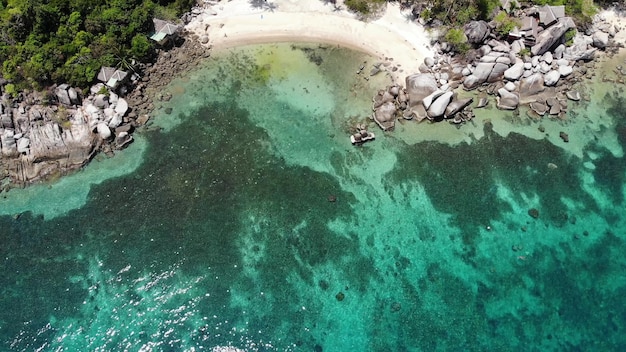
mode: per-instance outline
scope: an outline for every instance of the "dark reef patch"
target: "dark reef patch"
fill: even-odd
[[[403,146],[398,154],[399,161],[391,174],[390,184],[414,180],[422,184],[437,210],[452,214],[455,225],[461,227],[464,243],[471,243],[479,228],[488,226],[491,220],[501,219],[501,213],[513,211],[508,204],[498,199],[497,190],[499,183],[513,192],[514,201],[526,206],[522,194],[539,196],[540,204],[538,208],[544,220],[551,222],[556,226],[563,226],[568,215],[566,206],[561,200],[561,196],[589,204],[589,210],[597,209],[590,197],[581,189],[577,170],[582,163],[546,140],[533,140],[519,134],[513,133],[506,137],[499,136],[486,124],[484,138],[474,141],[471,145],[461,144],[453,147],[435,142],[424,142],[411,146]],[[549,168],[550,163],[558,165],[558,168]]]
[[[624,200],[624,195],[623,188],[626,181],[626,164],[623,157],[616,157],[604,149],[594,148],[590,149],[601,157],[593,161],[595,168],[593,173],[595,182],[598,189],[602,190],[616,204],[621,204]],[[626,99],[620,96],[613,96],[607,95],[605,98],[610,107],[606,112],[613,117],[619,143],[622,149],[626,151]]]

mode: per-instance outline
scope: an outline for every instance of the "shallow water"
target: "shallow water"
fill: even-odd
[[[0,220],[1,252],[0,338],[2,349],[60,351],[178,351],[220,350],[224,346],[250,351],[431,351],[435,350],[502,351],[626,350],[625,218],[624,214],[626,165],[621,152],[626,142],[625,102],[612,92],[576,109],[603,108],[592,123],[543,121],[548,128],[581,131],[575,146],[565,145],[550,137],[504,131],[508,117],[492,111],[458,130],[451,126],[405,123],[391,133],[382,133],[370,123],[377,140],[357,148],[349,144],[349,128],[369,115],[371,95],[387,81],[381,76],[367,81],[355,73],[364,61],[369,65],[375,61],[358,53],[330,46],[280,44],[248,47],[214,55],[203,68],[172,84],[173,99],[162,106],[154,128],[122,155],[90,165],[84,172],[33,190],[15,190],[4,195]],[[60,188],[64,182],[84,186]]]

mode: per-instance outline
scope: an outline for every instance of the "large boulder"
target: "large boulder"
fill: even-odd
[[[473,89],[477,87],[485,81],[481,81],[476,75],[471,74],[465,78],[463,82],[464,89],[469,90]]]
[[[29,138],[23,137],[17,141],[17,151],[20,153],[24,153],[24,154],[28,153],[30,142]]]
[[[78,105],[81,103],[81,99],[78,93],[74,88],[70,87],[67,91],[70,101],[72,105]]]
[[[570,29],[575,28],[575,24],[571,17],[563,17],[558,19],[557,23],[549,27],[537,35],[536,42],[531,48],[531,53],[534,55],[541,55],[549,50],[558,43],[560,44],[564,34]]]
[[[453,99],[447,107],[445,111],[445,116],[449,118],[450,117],[461,111],[466,107],[470,105],[473,101],[473,98],[467,98],[463,99]]]
[[[435,100],[440,96],[444,94],[446,92],[444,91],[439,89],[437,90],[429,95],[430,96],[425,97],[422,102],[424,106],[425,109],[429,109],[430,106],[433,102]]]
[[[395,99],[395,97],[387,90],[380,90],[374,98],[373,100],[374,104],[373,105],[374,109],[375,109],[388,102],[396,100]]]
[[[544,84],[547,86],[554,86],[559,80],[561,76],[561,75],[558,70],[553,70],[544,75]]]
[[[525,46],[524,41],[520,39],[521,40],[516,40],[511,43],[511,51],[513,54],[517,54],[521,52],[521,50],[525,48]]]
[[[465,77],[463,84],[465,89],[473,89],[486,82],[490,76],[493,70],[496,65],[503,65],[490,62],[479,62],[476,66],[473,72],[469,76]]]
[[[102,122],[97,124],[96,129],[99,136],[104,140],[105,140],[111,137],[112,134],[110,129],[107,124],[106,124]]]
[[[115,113],[108,122],[108,124],[109,128],[114,129],[121,125],[123,121],[123,119],[122,115]]]
[[[68,90],[68,86],[67,84],[63,84],[59,86],[58,86],[55,91],[55,95],[57,96],[58,101],[62,104],[67,106],[72,105],[72,102],[68,93],[67,88]]]
[[[602,31],[596,31],[592,36],[593,43],[592,43],[594,47],[601,49],[602,49],[606,48],[609,42],[609,34]]]
[[[503,76],[505,71],[509,68],[509,64],[500,63],[496,63],[493,67],[493,68],[488,77],[487,80],[488,83],[493,83],[497,82],[501,80]]]
[[[109,107],[109,97],[103,94],[99,94],[95,96],[93,105],[94,104],[97,107],[101,109],[103,109]]]
[[[127,132],[120,132],[120,133],[116,135],[115,142],[116,145],[118,149],[121,149],[133,141],[133,137]]]
[[[549,52],[546,52],[541,56],[540,60],[543,61],[548,64],[552,64],[552,63],[554,59],[552,52],[548,51]]]
[[[519,92],[521,97],[528,97],[544,91],[545,88],[544,83],[544,76],[539,73],[535,73],[530,76],[522,79],[520,82]]]
[[[504,88],[500,88],[498,91],[497,108],[505,110],[512,110],[516,109],[519,104],[519,97],[516,93],[510,92]]]
[[[523,60],[519,59],[517,59],[516,63],[512,66],[511,67],[504,71],[504,78],[508,80],[513,81],[518,80],[522,75],[524,71],[524,64]]]
[[[125,99],[121,98],[119,98],[116,104],[115,109],[115,113],[116,111],[119,115],[124,116],[128,110],[129,107],[127,102]]]
[[[375,121],[381,129],[385,130],[390,130],[394,128],[395,124],[395,120],[396,108],[394,102],[386,102],[375,110],[373,115]]]
[[[428,116],[433,119],[436,119],[444,116],[447,107],[451,100],[453,96],[453,92],[446,92],[441,95],[432,102],[427,110]]]
[[[566,93],[566,97],[571,100],[573,101],[577,101],[581,100],[581,96],[579,92],[577,91],[567,91]]]
[[[565,53],[566,48],[567,47],[563,44],[561,44],[555,48],[554,51],[554,57],[557,59],[561,59],[563,56],[564,51]]]
[[[558,71],[561,77],[565,77],[573,73],[573,69],[572,67],[567,65],[563,65],[558,67]]]
[[[540,116],[544,116],[549,109],[549,108],[545,103],[539,102],[531,102],[530,105],[531,110],[535,111],[534,112]]]
[[[481,62],[476,65],[476,66],[473,72],[471,73],[481,82],[479,83],[484,83],[489,77],[493,69],[496,64],[494,63]]]
[[[432,74],[424,73],[420,73],[418,74],[414,74],[406,77],[406,88],[409,100],[409,106],[413,107],[419,104],[421,104],[423,99],[434,92],[438,89],[438,85],[436,79]]]
[[[62,136],[62,132],[58,124],[54,123],[47,123],[45,124],[33,126],[30,131],[30,153],[35,163],[43,161],[56,160],[66,157],[70,152],[63,140]]]
[[[69,155],[67,159],[68,165],[81,165],[90,159],[95,150],[94,147],[96,143],[96,137],[92,132],[87,122],[85,121],[84,116],[79,110],[75,114],[70,117],[70,130],[64,128],[62,136],[64,143],[69,148]]]
[[[3,156],[11,158],[16,156],[19,154],[17,148],[16,142],[14,136],[14,132],[6,128],[1,135],[0,133],[0,144]]]
[[[473,44],[478,44],[483,43],[488,36],[490,31],[488,24],[484,21],[471,21],[464,26],[464,32],[469,42]]]

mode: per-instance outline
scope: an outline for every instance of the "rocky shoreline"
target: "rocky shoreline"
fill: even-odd
[[[599,58],[612,56],[624,45],[613,40],[617,33],[624,30],[623,26],[614,25],[597,16],[592,24],[583,32],[578,32],[567,44],[565,36],[569,30],[577,30],[571,17],[561,16],[542,28],[540,11],[550,11],[549,6],[541,9],[535,7],[520,10],[516,15],[519,19],[529,19],[529,26],[537,26],[531,41],[522,34],[511,33],[506,40],[498,39],[495,24],[482,21],[472,21],[465,26],[464,31],[468,40],[475,48],[463,56],[453,54],[448,43],[441,41],[434,43],[437,55],[425,59],[418,72],[406,77],[405,87],[396,84],[380,90],[374,98],[372,119],[385,131],[392,130],[398,119],[439,122],[444,120],[454,124],[464,124],[474,117],[473,109],[481,108],[493,101],[499,110],[517,110],[523,106],[527,108],[529,118],[537,121],[545,117],[565,120],[569,101],[577,101],[588,98],[578,90],[581,84],[593,77],[596,64]],[[472,97],[461,98],[455,90],[460,87],[469,92]],[[624,83],[622,67],[617,67],[618,74],[615,81]],[[565,142],[570,141],[563,131],[561,139]],[[531,29],[521,28],[525,30],[526,36]]]
[[[113,155],[115,151],[126,147],[133,140],[132,133],[148,124],[157,102],[171,98],[161,90],[174,79],[195,66],[210,55],[210,51],[197,44],[198,38],[182,32],[178,43],[168,50],[159,50],[157,60],[151,64],[137,66],[134,80],[127,87],[128,94],[120,94],[100,82],[86,91],[64,85],[50,87],[44,92],[22,91],[14,97],[5,93],[0,100],[0,192],[59,177],[80,169],[99,153]]]
[[[447,121],[454,124],[464,124],[474,117],[473,109],[484,107],[491,101],[501,110],[516,110],[521,106],[527,106],[529,117],[537,120],[546,117],[565,119],[568,102],[587,98],[573,87],[591,78],[598,54],[602,57],[617,52],[622,45],[612,40],[616,33],[625,29],[597,18],[585,33],[578,33],[567,46],[563,35],[575,26],[571,18],[562,16],[543,28],[539,26],[531,45],[525,36],[512,33],[507,40],[498,39],[493,22],[474,21],[465,26],[465,35],[475,48],[462,57],[453,53],[449,44],[442,41],[434,42],[436,56],[425,59],[418,72],[406,77],[405,87],[395,84],[379,91],[374,98],[372,119],[384,131],[392,130],[398,119],[421,121]],[[201,44],[207,40],[183,30],[178,43],[168,50],[160,50],[154,64],[138,65],[126,94],[118,94],[102,83],[94,85],[87,92],[65,85],[50,87],[44,92],[21,92],[15,98],[5,93],[0,100],[0,191],[60,177],[81,168],[99,153],[112,154],[132,143],[134,131],[150,124],[149,120],[161,101],[167,101],[172,97],[162,89],[176,78],[210,56],[210,48]],[[536,8],[519,9],[519,18],[540,18]],[[188,22],[203,11],[199,8],[185,15],[184,22]],[[470,97],[460,97],[455,90],[460,87],[473,92]],[[377,65],[371,75],[390,69],[384,65]],[[617,82],[623,82],[622,68],[618,67]],[[562,138],[566,143],[569,137],[563,133]]]

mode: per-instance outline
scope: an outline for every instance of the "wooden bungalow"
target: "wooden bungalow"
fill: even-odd
[[[174,24],[169,22],[154,18],[153,21],[155,32],[150,38],[162,46],[168,45],[171,41],[175,40],[178,35],[179,29],[180,31],[180,26]]]
[[[128,72],[119,70],[112,67],[107,67],[103,66],[98,74],[97,79],[105,84],[109,87],[115,90],[122,84],[126,83],[130,76]]]

